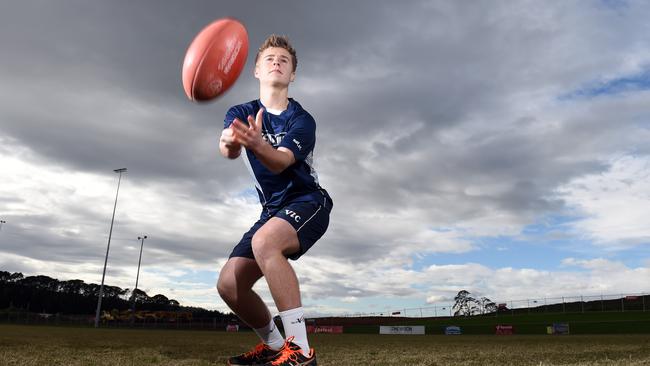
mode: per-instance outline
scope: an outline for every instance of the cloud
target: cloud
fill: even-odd
[[[444,296],[436,295],[431,295],[426,298],[426,304],[433,304],[447,302],[453,301],[453,298],[448,297]]]
[[[611,248],[628,247],[650,243],[650,229],[647,224],[647,219],[650,214],[650,158],[646,156],[631,156],[627,155],[610,159],[608,163],[610,169],[600,174],[592,174],[574,179],[564,186],[558,189],[558,193],[566,202],[568,206],[573,208],[579,218],[571,224],[574,230],[592,239],[595,244]]]

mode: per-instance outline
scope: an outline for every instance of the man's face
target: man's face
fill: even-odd
[[[264,50],[260,55],[257,63],[255,67],[255,77],[264,83],[287,85],[295,79],[295,72],[293,72],[292,57],[290,53],[283,48],[271,47]]]

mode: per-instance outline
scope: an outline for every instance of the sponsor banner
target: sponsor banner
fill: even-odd
[[[339,334],[343,333],[343,326],[322,325],[318,326],[314,325],[309,325],[306,327],[308,333],[330,333]]]
[[[228,324],[226,327],[226,331],[229,332],[238,332],[239,328],[239,325],[237,324]]]
[[[447,326],[446,328],[445,326],[444,334],[447,335],[461,335],[462,333],[461,327],[457,326]]]
[[[498,335],[510,335],[514,334],[514,327],[511,325],[496,325],[495,330],[496,331],[495,334]]]
[[[380,326],[380,334],[394,334],[415,335],[425,335],[425,326]]]
[[[569,333],[569,324],[567,323],[552,323],[554,324],[550,327],[552,331],[551,335],[552,334],[557,335],[568,335]]]

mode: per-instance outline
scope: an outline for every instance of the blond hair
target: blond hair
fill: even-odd
[[[272,34],[265,40],[258,50],[255,59],[255,64],[257,64],[259,57],[263,51],[269,48],[273,47],[282,48],[288,51],[292,57],[293,72],[295,72],[297,67],[297,58],[295,49],[291,45],[287,36],[281,36],[274,34]]]

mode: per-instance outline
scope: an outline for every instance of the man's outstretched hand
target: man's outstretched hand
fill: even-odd
[[[242,145],[253,152],[257,151],[266,143],[262,136],[263,113],[264,109],[260,108],[255,118],[249,115],[247,119],[248,121],[248,126],[236,117],[231,125],[233,139],[234,142]]]

